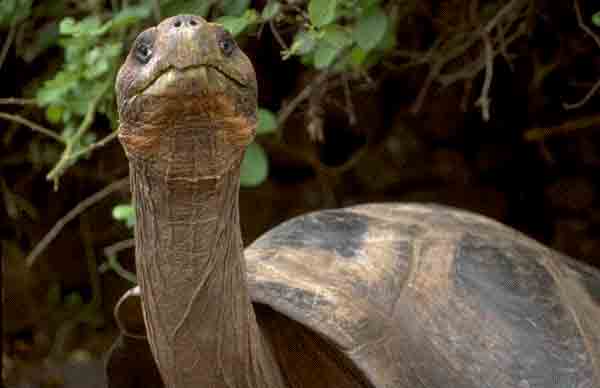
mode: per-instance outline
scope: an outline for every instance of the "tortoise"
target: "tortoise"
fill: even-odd
[[[273,228],[243,251],[238,202],[240,166],[246,146],[253,140],[257,123],[257,83],[252,64],[223,27],[191,14],[169,18],[139,34],[117,76],[116,89],[120,120],[119,137],[129,160],[131,185],[137,218],[135,233],[138,285],[121,299],[114,312],[123,332],[107,356],[106,372],[110,387],[229,387],[352,387],[501,388],[600,387],[600,273],[488,218],[437,204],[381,203],[325,210],[300,216]]]

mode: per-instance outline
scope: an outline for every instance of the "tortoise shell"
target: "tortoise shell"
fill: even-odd
[[[245,250],[249,288],[255,304],[257,319],[265,330],[277,333],[284,326],[297,325],[291,332],[295,337],[281,340],[281,344],[299,343],[298,348],[284,351],[293,354],[281,370],[298,369],[297,364],[306,363],[305,371],[296,376],[285,376],[288,381],[305,380],[291,386],[472,388],[481,387],[507,388],[600,387],[600,273],[534,241],[518,232],[482,216],[437,205],[395,204],[370,204],[341,209],[320,211],[291,219],[265,234]],[[347,371],[352,381],[341,375],[327,376],[326,358],[302,360],[300,354],[309,352],[311,347],[329,351]],[[123,341],[118,341],[109,360],[109,376],[112,360],[122,359]],[[148,367],[144,367],[145,388],[150,387]],[[274,351],[280,353],[275,333],[272,339]],[[286,355],[278,354],[279,362],[286,363]],[[319,342],[306,339],[315,334]],[[302,328],[311,335],[305,335],[297,328]],[[136,351],[145,347],[137,344]]]
[[[370,204],[336,210],[320,211],[290,220],[268,232],[245,250],[250,288],[254,301],[266,305],[316,332],[343,353],[374,387],[391,387],[600,387],[600,273],[540,244],[516,231],[484,217],[440,206],[405,204]]]

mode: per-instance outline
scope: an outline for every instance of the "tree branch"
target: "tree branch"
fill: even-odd
[[[122,267],[118,260],[117,255],[120,251],[133,248],[135,247],[135,239],[126,239],[118,242],[104,248],[104,255],[108,261],[101,266],[100,270],[101,274],[109,269],[111,269],[121,277],[135,284],[137,283],[136,275]]]
[[[60,159],[50,172],[47,174],[46,179],[54,181],[54,189],[57,190],[59,176],[64,172],[72,158],[73,148],[75,144],[77,144],[81,137],[90,127],[94,119],[97,107],[105,93],[106,93],[112,84],[112,79],[107,80],[98,94],[90,103],[85,116],[76,133],[67,140],[65,148]]]
[[[98,141],[74,153],[73,153],[69,156],[69,160],[74,159],[82,155],[95,150],[104,146],[113,140],[118,137],[118,131],[115,131]]]
[[[296,109],[298,105],[308,98],[312,93],[315,88],[320,85],[326,80],[329,75],[329,71],[325,70],[317,75],[305,88],[280,110],[277,116],[277,122],[279,127],[282,127],[289,117]]]
[[[483,120],[486,122],[490,120],[490,102],[489,93],[491,86],[493,75],[493,60],[494,54],[492,44],[488,32],[484,30],[482,33],[482,39],[484,43],[484,53],[486,66],[485,77],[482,87],[481,94],[476,103],[477,106],[480,106]]]
[[[39,256],[61,231],[67,223],[74,219],[83,212],[109,195],[125,187],[129,184],[129,178],[127,177],[114,182],[82,201],[59,220],[56,223],[51,229],[38,243],[31,252],[26,259],[26,264],[28,268],[32,267]]]
[[[14,39],[15,33],[16,33],[17,23],[18,25],[16,18],[14,18],[10,26],[10,28],[7,36],[2,48],[0,52],[0,69],[1,69],[4,62],[8,53],[8,51]]]
[[[289,50],[289,48],[279,33],[273,21],[274,20],[269,20],[268,24],[273,35],[279,44],[283,49],[284,50]]]
[[[521,18],[521,11],[527,4],[527,0],[512,0],[498,11],[494,17],[487,22],[485,26],[479,27],[480,31],[465,31],[461,34],[456,34],[453,38],[442,44],[440,49],[436,50],[437,53],[431,53],[431,58],[428,62],[430,66],[430,70],[419,93],[410,111],[414,114],[418,113],[432,84],[436,81],[441,82],[441,74],[443,69],[471,49],[479,40],[482,40],[485,33],[491,43],[490,33],[496,28],[500,31],[506,30],[499,27],[501,22],[510,14],[514,14],[511,19],[510,25]],[[463,74],[471,74],[474,78],[484,66],[487,70],[489,51],[485,47],[486,43],[484,39],[484,51],[488,52],[481,54],[484,58],[475,62],[476,66],[468,66],[469,70],[465,69],[459,71],[460,75],[457,79],[464,78]],[[513,35],[514,39],[523,34],[523,29],[520,25],[517,30]],[[492,43],[492,61],[496,54]],[[511,42],[507,39],[504,46]],[[477,65],[481,63],[481,68]],[[503,50],[502,46],[499,51]]]
[[[600,48],[600,37],[593,32],[585,23],[582,16],[578,0],[574,0],[574,7],[579,27],[588,35],[593,38],[599,48]],[[564,103],[563,106],[566,110],[576,109],[581,107],[587,103],[596,93],[600,88],[600,78],[595,84],[582,99],[577,102],[572,104]]]
[[[37,105],[37,101],[35,99],[31,99],[17,98],[12,97],[8,98],[0,98],[0,105]]]
[[[597,92],[600,88],[600,78],[595,84],[586,94],[582,99],[577,102],[572,104],[564,103],[563,102],[563,107],[567,110],[577,109],[581,107],[587,103]]]
[[[548,137],[568,133],[580,129],[587,128],[593,126],[600,125],[600,115],[592,115],[594,116],[585,117],[564,123],[555,127],[541,128],[534,128],[525,132],[524,137],[525,141],[541,141]]]
[[[600,48],[600,36],[596,35],[585,23],[582,16],[578,0],[574,0],[574,7],[579,27],[595,41],[597,46]]]
[[[48,129],[25,118],[21,116],[17,115],[9,114],[4,112],[0,112],[0,118],[3,118],[7,120],[13,121],[28,127],[32,130],[38,132],[47,136],[61,143],[66,143],[64,139],[59,135]]]

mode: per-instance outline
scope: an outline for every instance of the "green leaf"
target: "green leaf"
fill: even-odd
[[[161,13],[164,18],[181,14],[193,14],[206,17],[214,2],[215,1],[199,0],[162,0],[160,3]]]
[[[60,23],[59,30],[62,35],[69,35],[78,38],[86,37],[89,38],[100,36],[107,32],[111,26],[111,21],[108,22],[103,25],[97,16],[89,16],[78,22],[71,17],[64,18]]]
[[[382,39],[378,43],[375,49],[385,52],[392,50],[397,46],[396,29],[394,24],[388,21],[386,30]]]
[[[265,134],[272,133],[276,132],[278,126],[276,118],[274,114],[270,111],[266,109],[260,108],[258,110],[258,125],[256,130],[257,134]]]
[[[330,23],[334,20],[335,16],[335,12],[337,4],[337,0],[310,0],[308,7],[309,16],[311,23],[317,27],[321,27]]]
[[[356,47],[354,48],[353,48],[350,54],[350,59],[352,64],[359,67],[362,65],[367,57],[367,53],[361,48],[360,47]]]
[[[360,7],[364,10],[368,10],[372,7],[381,2],[379,1],[381,0],[361,0],[359,1]]]
[[[14,23],[18,23],[26,18],[30,15],[31,11],[32,0],[2,0],[0,3],[0,26],[5,26],[7,27]]]
[[[230,32],[234,37],[240,34],[250,25],[258,21],[258,13],[254,10],[247,10],[243,15],[239,17],[229,16],[224,16],[216,20],[216,22],[222,24],[224,28]]]
[[[378,7],[374,7],[358,20],[358,22],[355,27],[353,36],[355,40],[362,49],[367,52],[375,48],[382,39],[387,29],[388,19],[382,9]]]
[[[293,55],[304,55],[309,53],[314,50],[316,46],[317,38],[316,33],[312,31],[303,31],[301,30],[294,35],[294,40],[289,50],[288,50],[283,53],[283,60],[287,59]]]
[[[591,19],[593,24],[598,27],[600,27],[600,11],[597,12],[593,14]]]
[[[111,28],[121,28],[129,26],[134,24],[148,17],[151,13],[151,9],[150,5],[140,5],[138,6],[130,6],[123,9],[114,16],[111,22],[112,23]]]
[[[353,43],[350,33],[340,25],[330,25],[325,27],[321,31],[321,38],[317,46],[314,56],[314,66],[318,69],[323,69],[329,67],[334,61],[341,51],[341,50]]]
[[[265,152],[260,144],[253,142],[247,147],[241,166],[240,185],[246,187],[256,187],[266,180],[268,173],[268,160]]]
[[[37,90],[36,97],[38,104],[42,106],[46,106],[54,103],[59,104],[64,103],[63,98],[71,89],[77,87],[78,83],[78,78],[73,74],[61,71],[54,78],[44,82],[43,86]]]
[[[114,207],[112,213],[113,219],[120,221],[125,222],[127,226],[131,228],[135,225],[135,210],[131,204],[122,204]]]
[[[46,117],[48,121],[54,124],[58,123],[62,120],[62,116],[64,109],[62,106],[56,105],[49,105],[46,110]]]
[[[270,0],[267,4],[263,9],[261,15],[262,20],[264,21],[268,21],[274,18],[280,12],[281,8],[281,3],[278,1],[274,0]]]
[[[332,45],[325,41],[321,41],[318,45],[314,57],[314,64],[315,68],[319,69],[323,69],[329,67],[337,56],[341,49]]]
[[[228,0],[223,2],[223,7],[222,5],[224,15],[235,16],[241,16],[249,8],[250,0]]]
[[[63,18],[59,25],[59,30],[60,34],[72,34],[78,31],[77,26],[77,25],[74,18],[70,17]]]
[[[325,41],[333,46],[340,48],[343,48],[349,45],[353,42],[352,36],[346,29],[339,25],[333,24],[335,25],[329,25],[322,29],[322,37]]]

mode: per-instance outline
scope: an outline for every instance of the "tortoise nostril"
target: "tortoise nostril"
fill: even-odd
[[[182,24],[181,20],[177,20],[176,22],[175,20],[174,26],[176,27],[180,27]]]
[[[190,20],[189,24],[192,26],[196,26],[197,24],[197,22],[193,19],[191,20]]]

